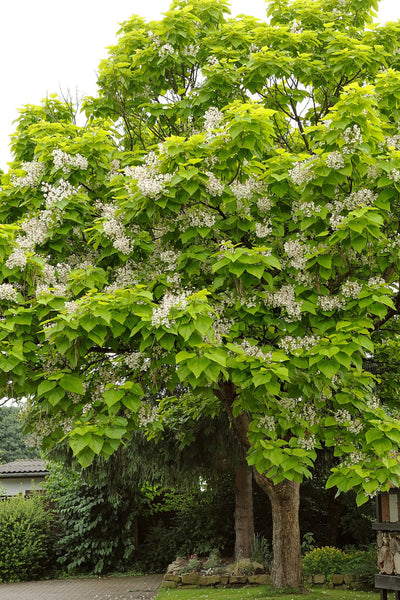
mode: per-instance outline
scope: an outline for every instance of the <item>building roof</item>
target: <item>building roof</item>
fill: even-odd
[[[44,461],[37,459],[22,459],[0,465],[0,478],[10,477],[37,476],[44,476],[48,474],[48,471],[45,466]]]

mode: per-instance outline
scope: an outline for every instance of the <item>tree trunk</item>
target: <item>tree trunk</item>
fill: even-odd
[[[253,508],[252,485],[252,472],[249,468],[246,461],[242,459],[236,469],[235,486],[235,560],[246,558],[251,558],[254,538],[254,523]]]
[[[273,550],[272,583],[276,588],[291,587],[301,589],[303,585],[303,577],[301,553],[301,543],[299,521],[300,484],[286,480],[276,485],[272,484],[265,476],[255,473],[256,481],[267,494],[271,502],[273,526]]]
[[[260,474],[253,466],[253,474],[258,484],[267,494],[271,502],[273,523],[273,549],[274,557],[272,569],[272,581],[275,588],[290,587],[303,590],[303,580],[299,518],[300,484],[286,480],[280,483],[276,484],[264,474]],[[236,398],[236,388],[232,382],[223,382],[215,393],[225,408],[236,434],[241,449],[246,453],[250,447],[248,436],[249,421],[245,412],[233,416],[233,405]]]

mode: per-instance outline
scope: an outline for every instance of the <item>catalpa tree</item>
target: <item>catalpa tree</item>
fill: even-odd
[[[136,16],[123,24],[118,42],[100,67],[98,96],[84,101],[89,124],[83,128],[74,124],[69,105],[51,97],[40,107],[23,108],[12,144],[15,158],[1,184],[1,383],[4,396],[29,397],[29,416],[47,448],[65,439],[82,465],[87,467],[96,455],[109,457],[134,429],[143,428],[149,437],[159,435],[167,419],[226,411],[256,478],[271,500],[274,531],[274,585],[302,586],[298,509],[300,481],[311,477],[317,449],[334,447],[337,460],[327,486],[356,491],[358,503],[399,480],[400,424],[392,410],[386,410],[375,393],[376,377],[365,368],[377,342],[386,336],[399,310],[400,72],[399,24],[371,26],[376,0],[275,0],[269,3],[269,24],[244,16],[229,20],[227,5],[217,0],[177,0],[161,22],[147,23]]]

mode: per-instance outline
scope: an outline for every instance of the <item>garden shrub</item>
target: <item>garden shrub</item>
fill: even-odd
[[[377,560],[376,549],[373,547],[365,551],[357,551],[346,552],[337,548],[331,547],[321,547],[307,553],[303,558],[303,570],[305,576],[313,574],[322,574],[328,577],[336,573],[352,575],[359,588],[364,589],[374,589],[374,577],[377,571]]]
[[[60,517],[60,535],[56,545],[59,557],[58,562],[62,568],[69,572],[100,574],[116,570],[123,571],[131,568],[133,555],[135,548],[135,523],[138,509],[136,496],[133,490],[125,490],[121,488],[113,494],[105,484],[88,482],[82,475],[70,469],[53,464],[49,466],[50,474],[46,486],[48,496],[54,504],[56,510]]]
[[[306,553],[303,559],[303,569],[304,575],[321,574],[328,576],[339,573],[342,574],[346,573],[347,557],[343,551],[337,548],[327,546],[320,548],[316,548],[310,552]]]
[[[33,495],[28,497],[18,496],[8,498],[0,501],[0,581],[7,582],[36,579],[47,573],[53,557],[53,536],[51,528],[51,515],[45,508],[43,498],[38,495]]]

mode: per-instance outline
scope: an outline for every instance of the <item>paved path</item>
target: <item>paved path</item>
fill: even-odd
[[[53,580],[15,583],[11,584],[0,584],[0,600],[150,600],[154,598],[162,581],[162,575],[149,575],[145,576],[130,576],[77,579]]]

